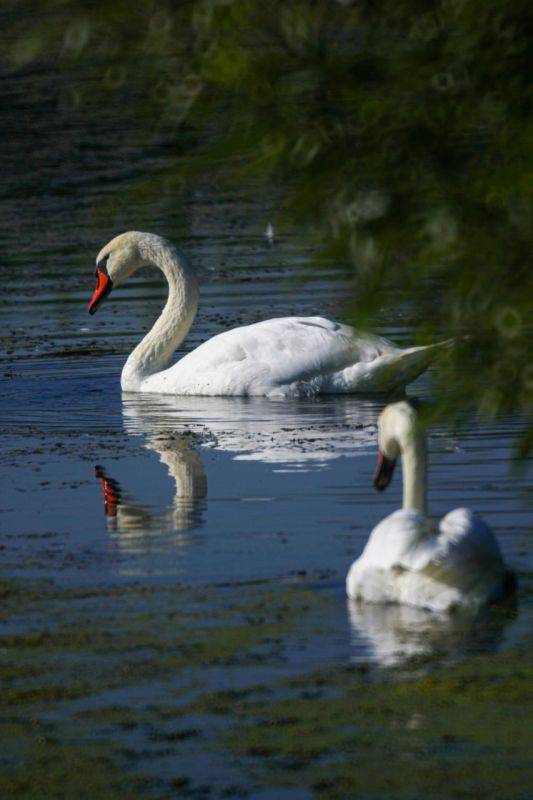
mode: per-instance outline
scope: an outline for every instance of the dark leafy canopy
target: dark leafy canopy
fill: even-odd
[[[274,180],[285,188],[286,212],[319,241],[326,254],[350,261],[354,271],[354,303],[346,309],[354,322],[367,325],[378,309],[396,308],[399,297],[412,297],[411,318],[420,339],[469,335],[439,366],[440,393],[451,411],[474,405],[484,414],[531,409],[533,366],[531,361],[532,141],[531,95],[533,19],[529,0],[443,0],[439,3],[410,0],[301,0],[297,2],[253,0],[202,0],[198,2],[23,0],[4,6],[4,52],[15,69],[42,62],[54,63],[64,77],[62,92],[76,104],[129,104],[151,133],[173,143],[172,187],[175,192],[206,171],[244,184],[244,178]]]

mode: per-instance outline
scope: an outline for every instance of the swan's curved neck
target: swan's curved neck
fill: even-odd
[[[426,514],[427,508],[427,459],[425,442],[423,436],[418,436],[410,441],[402,450],[403,494],[403,510],[416,510]]]
[[[184,257],[172,246],[166,243],[143,243],[142,257],[144,265],[153,265],[162,270],[168,282],[169,290],[167,302],[159,318],[150,330],[129,356],[122,372],[121,383],[123,390],[137,390],[144,379],[150,375],[162,371],[169,363],[176,349],[188,333],[197,311],[199,294],[198,286],[194,272]]]

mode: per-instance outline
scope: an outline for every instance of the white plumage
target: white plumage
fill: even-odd
[[[380,417],[378,432],[380,459],[375,481],[378,488],[385,488],[389,480],[395,459],[401,453],[403,462],[404,497],[403,508],[388,516],[374,528],[361,556],[352,564],[347,577],[347,592],[350,598],[371,603],[401,603],[436,611],[448,612],[460,608],[475,610],[503,597],[512,584],[511,574],[506,570],[498,543],[490,529],[480,517],[467,508],[458,508],[448,513],[437,526],[426,515],[426,470],[425,443],[416,426],[417,418],[415,410],[406,401],[387,406]]]
[[[183,357],[171,367],[148,377],[142,382],[142,390],[173,394],[302,397],[316,394],[389,391],[398,386],[403,386],[422,372],[431,360],[426,348],[398,349],[385,340],[370,335],[360,336],[351,328],[321,317],[285,317],[271,319],[218,334]]]
[[[153,327],[131,354],[123,370],[121,382],[123,390],[183,395],[213,395],[295,397],[329,393],[384,392],[403,386],[413,380],[427,368],[441,344],[401,349],[381,337],[358,333],[352,328],[321,317],[292,317],[276,318],[224,332],[207,341],[169,367],[172,356],[187,334],[196,313],[199,294],[194,272],[180,252],[162,237],[146,233],[130,232],[114,238],[99,254],[97,260],[97,286],[89,307],[92,314],[112,289],[142,266],[152,265],[161,269],[169,282],[169,296],[163,312]]]

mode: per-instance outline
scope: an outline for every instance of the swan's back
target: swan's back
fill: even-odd
[[[271,319],[223,332],[208,340],[186,355],[170,368],[148,378],[143,384],[143,390],[164,393],[216,395],[272,395],[297,396],[334,392],[387,390],[400,382],[394,370],[400,371],[403,354],[410,351],[400,350],[381,337],[370,335],[360,335],[354,328],[320,317],[285,317]],[[379,373],[386,366],[386,385],[382,386],[383,380]],[[418,373],[428,366],[426,358]],[[418,363],[423,361],[421,354],[417,354]]]

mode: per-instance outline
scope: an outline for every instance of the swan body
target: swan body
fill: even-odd
[[[353,328],[319,317],[285,317],[271,319],[226,331],[211,338],[181,358],[177,363],[138,382],[135,375],[133,381],[127,371],[123,373],[122,388],[166,394],[295,397],[337,393],[389,391],[412,380],[429,365],[430,359],[424,349],[414,348],[404,351],[395,348],[384,339],[373,336],[358,337]]]
[[[162,270],[169,284],[168,299],[161,315],[152,328],[130,355],[122,371],[121,386],[126,391],[182,395],[211,395],[293,397],[337,393],[386,392],[401,387],[418,377],[430,364],[438,348],[448,343],[400,349],[382,337],[358,333],[354,328],[320,317],[291,317],[277,318],[233,329],[215,336],[184,356],[175,364],[168,366],[176,349],[186,336],[196,314],[199,292],[195,274],[183,255],[165,239],[150,233],[128,232],[115,238],[102,249],[97,258],[97,285],[89,306],[89,312],[93,314],[110,291],[142,266],[152,265]]]
[[[403,401],[386,407],[379,418],[378,435],[380,455],[375,481],[377,488],[382,489],[388,484],[396,457],[402,454],[404,490],[403,509],[394,512],[379,523],[372,532],[361,556],[352,564],[347,577],[347,593],[350,598],[371,603],[400,603],[439,612],[448,612],[460,608],[475,610],[504,597],[512,584],[511,574],[506,570],[498,543],[487,524],[469,508],[458,508],[448,513],[436,527],[426,514],[426,454],[424,438],[417,428],[417,413],[408,402]]]

